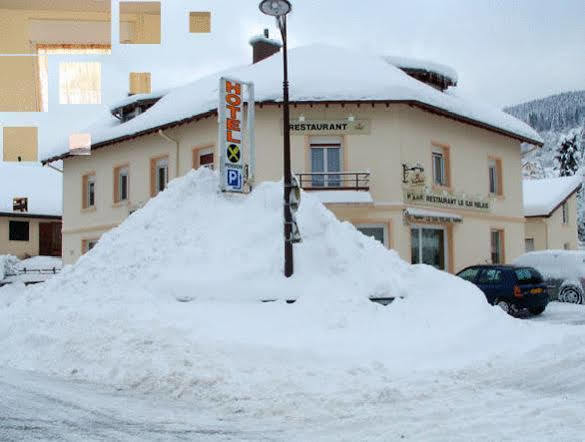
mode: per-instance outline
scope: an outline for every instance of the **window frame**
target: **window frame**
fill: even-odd
[[[9,242],[30,242],[30,221],[9,220],[8,233],[8,238]],[[18,225],[26,225],[26,235],[23,234],[23,239],[13,237],[13,233],[15,233],[13,230],[13,226]]]
[[[345,140],[343,136],[308,136],[308,169],[310,173],[321,174],[321,176],[317,175],[313,175],[312,180],[312,186],[326,189],[329,188],[338,188],[343,187],[343,176],[341,175],[345,170],[345,164],[344,157],[345,153],[344,144]],[[328,161],[329,149],[337,149],[339,153],[339,170],[335,171],[330,171],[328,167]],[[313,149],[323,149],[323,171],[317,171],[313,170]]]
[[[505,230],[500,228],[491,228],[490,231],[490,257],[491,263],[497,265],[501,265],[505,264],[506,260],[505,249]],[[492,236],[497,233],[498,235],[498,249],[496,252],[498,256],[497,261],[494,261],[494,241],[493,243],[494,236]]]
[[[198,146],[192,149],[192,169],[198,169],[201,165],[200,158],[201,160],[202,153],[206,152],[213,155],[213,163],[211,163],[211,169],[215,171],[216,165],[216,159],[215,144],[208,144],[204,145]]]
[[[170,173],[169,168],[170,163],[169,158],[169,154],[165,154],[150,158],[150,183],[151,197],[155,196],[167,187],[169,181],[169,177]],[[166,162],[166,172],[165,177],[166,181],[163,189],[160,189],[159,176],[158,170],[159,168],[159,163],[163,161]]]
[[[529,238],[525,238],[525,251],[526,253],[530,252],[535,251],[535,238],[533,237],[527,237]],[[531,248],[528,247],[528,242],[531,241]]]
[[[353,226],[364,235],[369,236],[362,232],[361,232],[360,228],[364,228],[375,229],[381,228],[383,232],[383,241],[382,243],[385,247],[390,248],[390,228],[388,223],[357,223]],[[377,238],[371,237],[375,240]]]
[[[115,204],[127,202],[130,200],[130,168],[128,163],[126,163],[115,167],[113,171],[114,179],[114,191],[113,200]],[[122,192],[123,188],[122,183],[122,178],[124,175],[126,178],[126,195],[127,196],[123,197]]]
[[[84,238],[86,239],[82,239],[82,254],[85,254],[95,247],[99,240],[99,238]],[[90,243],[91,245],[93,242],[93,244],[90,248]]]
[[[82,175],[82,210],[86,210],[95,209],[97,205],[96,202],[96,193],[97,195],[96,186],[97,180],[95,171],[91,171],[93,172],[88,172]],[[91,194],[90,190],[91,188],[90,184],[93,184],[93,204],[90,204],[91,198]]]
[[[570,221],[569,212],[569,208],[568,201],[564,201],[561,206],[561,210],[562,222],[563,225],[568,225]]]
[[[450,153],[451,149],[450,145],[444,144],[433,141],[431,144],[431,160],[432,182],[433,187],[445,188],[450,189],[452,184],[451,175],[451,164]],[[440,180],[438,180],[437,169],[435,159],[437,157],[441,157],[441,175]]]
[[[488,156],[488,191],[490,195],[495,196],[503,196],[504,193],[503,188],[503,176],[502,161],[500,158],[492,156]],[[494,187],[493,192],[491,187],[492,181],[492,175],[491,170],[494,169]]]

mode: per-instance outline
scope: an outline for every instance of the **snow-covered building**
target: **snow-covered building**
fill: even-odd
[[[0,255],[14,255],[21,258],[40,255],[53,256],[61,256],[62,180],[62,174],[37,162],[0,162]]]
[[[543,179],[526,179],[523,183],[524,213],[526,218],[525,241],[526,251],[553,249],[559,249],[574,250],[578,248],[577,192],[581,189],[583,179],[581,175]]]
[[[397,251],[407,261],[426,263],[451,272],[479,262],[507,262],[524,252],[524,224],[520,143],[543,144],[539,135],[526,124],[497,109],[459,97],[451,87],[458,82],[456,73],[442,65],[371,55],[319,44],[289,50],[291,114],[292,166],[306,191],[314,191],[335,214]],[[218,73],[152,97],[155,102],[133,114],[131,97],[111,109],[124,108],[124,115],[132,115],[130,119],[106,118],[87,129],[92,138],[92,156],[71,156],[66,141],[44,157],[45,162],[64,160],[64,211],[63,246],[65,263],[73,262],[102,235],[164,188],[168,180],[203,165],[217,166],[217,116],[219,77],[226,76],[254,82],[256,91],[256,181],[279,180],[282,175],[282,61],[276,44],[262,52],[277,54],[255,63]],[[264,38],[252,39],[252,44],[265,43]],[[137,106],[144,102],[143,97],[136,97]]]

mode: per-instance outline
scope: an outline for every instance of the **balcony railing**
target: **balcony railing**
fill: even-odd
[[[297,173],[296,176],[298,177],[301,188],[307,191],[314,190],[346,190],[369,191],[369,184],[370,172],[314,172],[312,173]]]

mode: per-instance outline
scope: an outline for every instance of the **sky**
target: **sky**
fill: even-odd
[[[519,103],[569,90],[585,89],[585,3],[581,0],[411,0],[407,2],[388,0],[292,0],[293,7],[288,26],[290,47],[321,43],[356,49],[367,53],[404,56],[426,59],[451,66],[459,73],[459,95],[500,107]],[[279,37],[273,19],[260,13],[257,0],[162,0],[162,45],[118,45],[118,0],[112,0],[112,56],[83,58],[102,61],[102,104],[111,104],[127,95],[129,71],[151,71],[154,90],[178,85],[219,70],[252,62],[249,38],[268,27],[273,38]],[[63,134],[81,130],[106,111],[107,106],[58,105],[58,63],[64,59],[52,57],[49,66],[51,81],[49,113],[0,113],[0,125],[35,125],[39,127],[40,152],[51,150]],[[188,11],[212,11],[212,34],[188,34],[186,18]]]

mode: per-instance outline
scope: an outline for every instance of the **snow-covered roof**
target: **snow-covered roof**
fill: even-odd
[[[343,190],[325,190],[323,191],[310,191],[311,195],[315,196],[322,204],[347,204],[351,203],[358,204],[364,204],[373,203],[373,199],[369,191]]]
[[[437,113],[519,138],[524,141],[542,144],[541,138],[530,126],[498,109],[475,102],[471,102],[452,94],[443,93],[409,76],[380,57],[324,45],[310,45],[289,50],[290,100],[295,102],[368,101],[386,101],[407,102]],[[147,111],[133,119],[123,123],[112,116],[103,118],[85,130],[92,135],[93,148],[121,141],[126,138],[153,132],[159,128],[188,121],[217,110],[219,78],[225,76],[254,82],[257,102],[282,102],[282,57],[272,56],[258,63],[219,72],[171,90]],[[64,139],[61,144],[45,153],[43,160],[62,158],[68,154],[68,142]]]
[[[574,176],[543,179],[525,179],[523,182],[523,193],[524,215],[529,217],[534,216],[549,216],[556,208],[579,188],[582,182],[583,177],[579,174]]]
[[[395,56],[383,56],[382,58],[387,62],[399,68],[410,69],[414,69],[429,72],[437,73],[452,80],[454,83],[458,83],[458,73],[452,68],[443,64],[438,63],[431,61],[407,57]]]
[[[270,45],[276,46],[280,48],[282,45],[279,41],[266,37],[263,35],[257,35],[252,37],[249,41],[250,44],[253,45],[257,43],[262,42],[266,43]]]
[[[0,214],[14,213],[21,215],[62,216],[62,174],[37,162],[0,162]],[[27,213],[13,212],[13,198],[26,197],[28,208]]]

